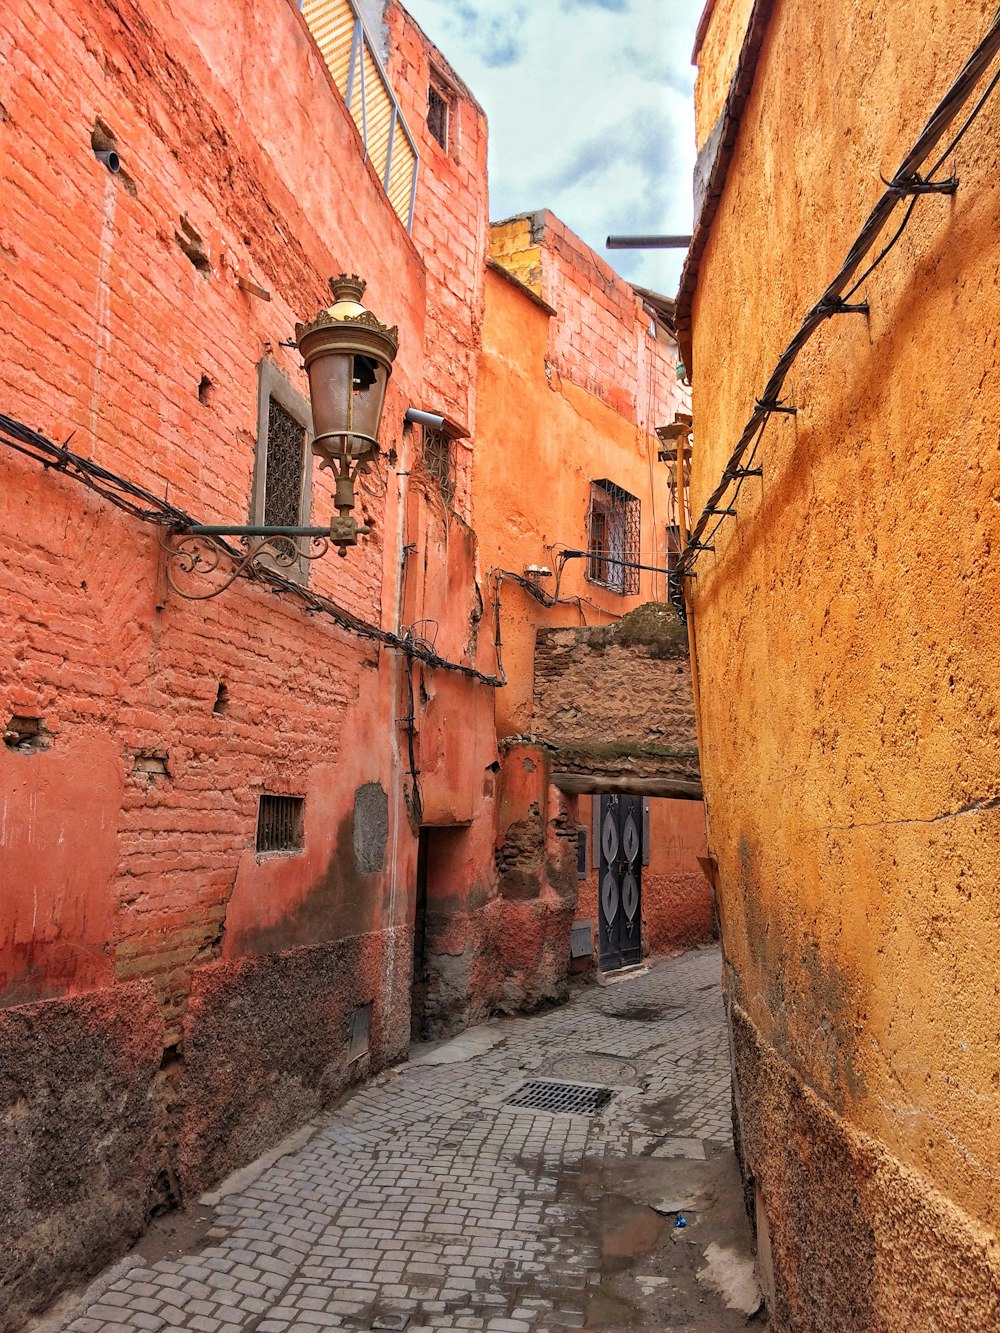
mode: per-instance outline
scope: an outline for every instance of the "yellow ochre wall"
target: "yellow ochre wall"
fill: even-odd
[[[1000,492],[998,335],[1000,239],[1000,95],[993,97],[957,150],[958,193],[919,199],[910,228],[862,291],[872,311],[829,320],[795,364],[785,390],[798,415],[771,418],[758,455],[765,475],[744,485],[737,508],[698,563],[693,593],[701,690],[702,769],[720,897],[744,1155],[772,1252],[777,1327],[813,1333],[1000,1329],[1000,969],[1000,661],[998,655]],[[699,513],[782,349],[840,265],[876,198],[993,18],[995,3],[863,5],[820,0],[775,5],[693,302],[695,456],[692,510]],[[740,46],[745,6],[720,3],[702,50],[702,62]],[[701,71],[698,122],[715,121],[719,80]]]

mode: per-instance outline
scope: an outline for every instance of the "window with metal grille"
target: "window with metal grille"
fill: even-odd
[[[296,796],[262,794],[259,799],[256,839],[256,853],[260,854],[301,850],[304,845],[304,798]]]
[[[446,95],[432,83],[428,87],[428,100],[427,123],[429,132],[446,152],[449,148],[449,101]]]
[[[640,519],[641,503],[639,499],[607,479],[592,481],[588,528],[588,558],[586,576],[589,580],[625,595],[637,594],[640,588],[639,569],[630,567],[629,563],[638,564],[640,548]]]
[[[255,525],[278,526],[308,526],[310,519],[311,463],[310,439],[311,415],[308,401],[289,382],[277,365],[265,358],[259,366],[257,436],[253,497],[251,507],[251,522]],[[281,567],[282,574],[305,581],[308,563],[303,554],[295,565]],[[299,539],[299,551],[303,552],[307,545],[305,539]],[[267,564],[267,555],[258,557]]]
[[[423,435],[423,450],[424,464],[431,479],[436,483],[445,502],[450,505],[454,497],[455,489],[455,476],[453,447],[451,439],[445,431],[425,427]]]
[[[264,490],[264,525],[300,526],[303,484],[306,432],[304,426],[273,397],[269,395]]]

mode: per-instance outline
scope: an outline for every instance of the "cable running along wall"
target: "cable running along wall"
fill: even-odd
[[[140,521],[180,532],[198,522],[192,516],[142,487],[55,443],[16,420],[0,414],[0,443],[73,479]],[[277,592],[288,594],[308,612],[326,616],[347,632],[400,652],[431,667],[458,673],[486,685],[497,687],[504,683],[500,677],[483,673],[470,666],[445,659],[410,638],[384,630],[352,614],[333,601],[260,564],[245,562],[245,554],[220,537],[212,540],[235,565],[242,565],[238,576]]]
[[[838,314],[867,313],[867,304],[850,302],[871,273],[881,264],[902,235],[922,195],[954,193],[959,183],[954,178],[934,179],[1000,83],[1000,70],[995,73],[960,127],[923,176],[919,172],[963,110],[1000,49],[1000,12],[935,111],[874,207],[849,252],[840,271],[806,315],[796,334],[782,353],[731,454],[719,482],[708,499],[679,558],[675,576],[693,576],[693,567],[702,551],[712,549],[712,540],[724,520],[735,512],[734,506],[746,477],[754,474],[753,465],[764,428],[773,414],[795,412],[780,399],[785,380],[800,352],[826,320]],[[899,204],[908,201],[897,230],[860,275],[855,278]]]

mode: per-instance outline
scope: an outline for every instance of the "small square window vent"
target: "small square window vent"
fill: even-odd
[[[301,850],[304,845],[304,798],[296,796],[262,794],[259,799],[256,841],[256,853],[261,854]]]
[[[555,1114],[587,1115],[592,1116],[602,1109],[615,1095],[611,1088],[543,1080],[531,1080],[504,1101],[505,1105],[543,1111]]]

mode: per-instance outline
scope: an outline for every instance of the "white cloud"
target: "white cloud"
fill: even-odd
[[[490,207],[493,218],[549,207],[620,272],[636,282],[671,294],[676,288],[682,257],[679,251],[605,251],[607,233],[687,233],[691,227],[691,177],[694,162],[691,53],[699,6],[686,0],[410,0],[407,7],[484,106],[490,124]]]

